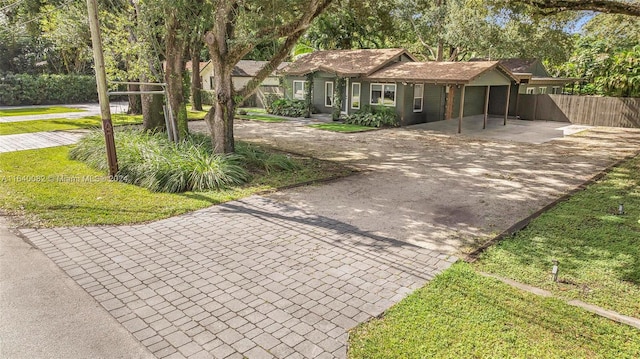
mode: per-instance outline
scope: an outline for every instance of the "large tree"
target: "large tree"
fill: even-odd
[[[205,38],[211,59],[214,73],[214,91],[216,95],[214,103],[205,118],[212,136],[213,146],[216,153],[234,153],[233,123],[236,105],[250,96],[267,76],[272,73],[287,56],[314,19],[323,12],[332,0],[274,0],[270,1],[254,0],[239,1],[233,0],[219,0],[214,2],[213,25]],[[235,65],[260,44],[271,43],[280,40],[272,58],[242,90],[236,91],[233,86],[231,73]]]
[[[473,57],[492,58],[517,57],[534,57],[551,60],[556,63],[565,61],[571,48],[571,37],[564,29],[575,18],[576,14],[566,14],[546,17],[535,13],[530,6],[519,4],[507,4],[492,0],[488,1],[472,0],[398,0],[396,26],[398,30],[394,41],[426,59],[440,61],[455,61],[466,60]]]

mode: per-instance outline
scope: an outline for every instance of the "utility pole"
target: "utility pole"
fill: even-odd
[[[113,179],[118,171],[117,157],[116,152],[113,128],[111,117],[109,99],[107,91],[107,85],[102,46],[99,24],[97,4],[96,0],[87,0],[88,18],[91,34],[93,51],[98,95],[101,113],[102,123],[102,127],[104,132],[106,147],[108,166],[109,164],[109,174]]]

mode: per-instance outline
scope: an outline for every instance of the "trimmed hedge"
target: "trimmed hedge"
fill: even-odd
[[[0,105],[8,106],[19,105],[35,105],[68,104],[78,103],[97,102],[98,98],[95,77],[83,75],[52,75],[4,74],[0,76]]]

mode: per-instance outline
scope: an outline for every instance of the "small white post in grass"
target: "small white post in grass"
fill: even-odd
[[[624,205],[621,203],[620,202],[618,209],[618,215],[623,215],[625,213],[624,210]]]
[[[552,259],[553,264],[552,273],[553,277],[553,281],[556,282],[558,281],[558,271],[559,261],[554,259],[553,261]]]

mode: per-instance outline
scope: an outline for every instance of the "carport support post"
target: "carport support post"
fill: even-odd
[[[510,102],[511,83],[510,83],[507,89],[507,96],[505,110],[504,120],[504,124],[502,125],[506,126],[507,123],[508,113]]]
[[[461,133],[462,121],[464,113],[465,92],[465,85],[463,85],[461,91],[461,96],[459,112],[458,132],[459,133]]]
[[[490,87],[492,86],[487,86],[486,89],[485,97],[484,114],[483,125],[483,129],[486,129],[486,127],[488,116],[488,107],[489,103]]]

